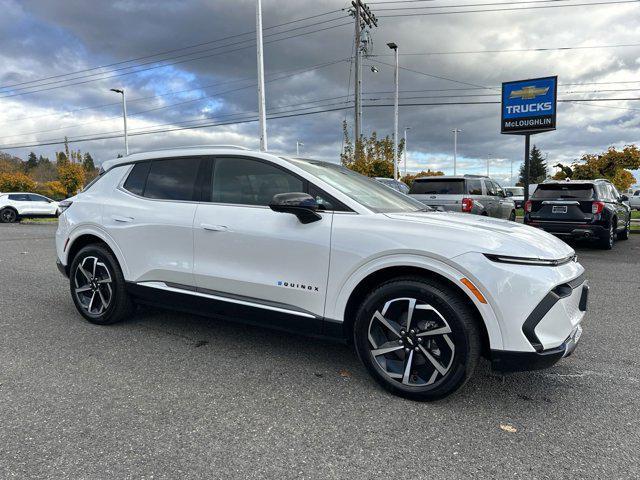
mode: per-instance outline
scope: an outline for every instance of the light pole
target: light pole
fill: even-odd
[[[458,133],[462,133],[460,129],[453,129],[452,131],[454,135],[454,155],[453,159],[454,175],[458,174],[457,173],[457,141]]]
[[[257,62],[258,84],[259,118],[260,140],[260,151],[267,151],[266,113],[265,106],[265,91],[264,70],[263,47],[262,22],[262,17],[261,0],[257,0],[256,5],[256,18],[257,50]]]
[[[490,160],[491,156],[488,156],[486,160],[486,163],[487,177],[489,177],[490,165]]]
[[[513,159],[511,159],[510,164],[510,183],[515,184],[513,181]]]
[[[398,180],[398,125],[399,109],[398,105],[399,101],[399,65],[398,48],[397,44],[391,42],[386,45],[394,51],[395,61],[394,81],[395,87],[394,110],[394,180]]]
[[[125,151],[125,155],[128,156],[129,152],[128,143],[127,124],[126,101],[126,95],[124,89],[119,89],[113,88],[109,90],[116,93],[120,93],[122,96],[123,122],[124,120],[124,135]]]
[[[404,149],[403,153],[404,159],[404,175],[406,178],[407,172],[407,131],[411,129],[411,127],[405,127],[404,130]]]
[[[296,156],[299,157],[299,148],[300,146],[304,146],[304,143],[299,141],[296,141]]]

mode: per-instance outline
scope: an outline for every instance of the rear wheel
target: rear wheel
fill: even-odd
[[[134,310],[134,304],[125,289],[125,281],[116,259],[105,247],[99,244],[85,246],[75,257],[71,265],[70,274],[70,289],[73,301],[80,314],[91,323],[103,325],[115,323],[124,319],[131,315]]]
[[[459,293],[428,279],[417,277],[407,277],[391,280],[381,285],[366,298],[359,309],[354,326],[354,342],[359,357],[369,372],[384,388],[397,395],[416,400],[427,401],[439,399],[448,396],[463,386],[473,373],[480,354],[480,333],[473,311]]]
[[[618,233],[617,238],[619,240],[627,240],[629,237],[630,232],[631,228],[631,215],[629,215],[629,217],[625,225],[625,227],[623,231]]]
[[[615,218],[611,221],[608,232],[604,236],[600,238],[599,243],[600,248],[607,250],[611,250],[615,242],[616,233],[615,230],[615,226],[617,225],[617,221]]]
[[[0,221],[2,221],[2,223],[12,223],[16,222],[18,218],[17,211],[12,208],[5,208],[0,211]]]

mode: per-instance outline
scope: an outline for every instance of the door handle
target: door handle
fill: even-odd
[[[112,217],[111,217],[114,221],[124,223],[130,223],[135,219],[132,217],[117,215],[112,215]]]
[[[223,232],[230,231],[228,227],[224,225],[220,225],[204,224],[204,223],[200,225],[204,230],[211,231]]]

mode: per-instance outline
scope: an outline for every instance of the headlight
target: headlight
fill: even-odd
[[[558,266],[563,265],[572,261],[577,262],[577,255],[573,254],[564,258],[555,260],[534,258],[508,256],[489,254],[483,254],[490,260],[496,262],[503,263],[538,266]]]
[[[71,206],[73,202],[68,200],[64,200],[60,202],[59,201],[58,208],[60,213],[62,213],[66,210]]]

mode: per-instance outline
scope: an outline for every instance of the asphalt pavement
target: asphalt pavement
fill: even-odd
[[[77,314],[70,298],[67,281],[56,270],[53,241],[55,225],[0,225],[0,478],[111,479],[136,478],[278,478],[347,478],[351,479],[392,478],[640,478],[640,372],[638,339],[640,335],[640,234],[617,244],[611,252],[576,246],[591,285],[590,309],[584,322],[584,332],[576,352],[550,370],[500,377],[491,373],[486,362],[481,363],[472,379],[460,393],[437,403],[419,403],[397,398],[378,388],[348,346],[196,316],[145,308],[128,322],[106,327],[90,325]]]

